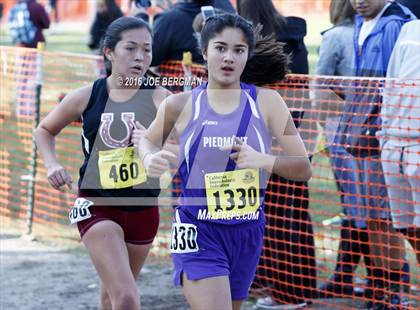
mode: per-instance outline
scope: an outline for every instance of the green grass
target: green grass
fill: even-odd
[[[59,30],[44,32],[47,41],[46,48],[47,51],[56,52],[64,52],[83,53],[90,54],[91,52],[87,46],[86,43],[88,39],[88,33],[89,25],[82,25],[78,24],[73,27],[69,25],[65,25]],[[318,58],[317,52],[321,38],[320,32],[326,29],[330,26],[328,20],[326,23],[324,18],[317,17],[315,18],[307,18],[308,34],[305,39],[305,41],[309,54],[309,61],[310,73],[313,74],[315,70],[316,63]],[[7,27],[2,27],[0,30],[0,45],[12,46],[12,43],[8,34]]]
[[[56,52],[62,52],[85,53],[90,53],[90,51],[86,44],[88,37],[88,25],[82,26],[78,24],[73,27],[65,25],[62,30],[47,31],[43,31],[47,41],[46,48],[47,51]],[[12,46],[12,43],[10,37],[8,34],[7,27],[2,27],[0,30],[0,45]]]

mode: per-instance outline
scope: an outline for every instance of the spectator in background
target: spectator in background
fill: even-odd
[[[129,5],[130,9],[130,15],[133,16],[138,17],[149,23],[149,25],[153,25],[155,19],[159,17],[164,11],[172,7],[173,3],[169,0],[153,0],[155,1],[147,0],[131,0]]]
[[[93,23],[90,30],[90,38],[88,46],[92,51],[98,52],[104,35],[105,35],[106,30],[111,23],[118,18],[124,16],[121,10],[114,0],[96,0],[96,15]]]
[[[366,228],[369,236],[369,250],[375,267],[373,273],[373,298],[365,304],[364,309],[383,309],[403,307],[403,303],[400,293],[400,276],[403,270],[403,261],[402,252],[397,250],[403,248],[402,238],[395,232],[389,220],[389,207],[386,199],[387,193],[380,160],[380,152],[379,143],[375,136],[380,124],[379,114],[380,110],[381,97],[378,83],[373,80],[360,80],[357,86],[357,91],[346,97],[346,102],[334,142],[346,148],[346,158],[352,166],[345,170],[353,175],[349,179],[353,180],[359,202],[355,205],[348,208],[348,215],[354,219],[358,228]],[[354,50],[353,74],[360,77],[385,77],[390,56],[401,28],[406,22],[414,18],[410,11],[396,2],[389,3],[384,0],[351,0],[352,5],[358,14],[355,19]]]
[[[355,12],[349,0],[332,0],[329,7],[330,21],[334,26],[322,33],[322,40],[319,50],[319,58],[316,69],[316,75],[352,76],[353,45],[352,41],[354,32],[353,28]],[[320,297],[335,297],[332,293],[336,294],[353,295],[353,273],[360,259],[363,252],[369,254],[368,237],[366,230],[355,230],[355,222],[347,217],[342,220],[341,235],[338,251],[337,262],[334,274],[328,281],[320,287]],[[347,183],[343,184],[343,179],[349,175],[345,173],[346,161],[346,152],[343,146],[332,144],[339,117],[339,113],[333,115],[333,111],[339,111],[332,107],[337,100],[342,102],[344,95],[342,89],[335,87],[316,91],[316,99],[322,114],[328,115],[325,122],[322,116],[320,125],[325,126],[326,137],[332,168],[340,194],[341,202],[344,207],[344,215],[348,214],[346,206],[356,204],[354,196],[350,195]],[[364,258],[368,273],[372,275],[370,256],[366,254]],[[323,82],[319,82],[328,85],[329,81]]]
[[[54,18],[54,23],[57,24],[59,23],[59,19],[58,8],[57,4],[58,0],[49,0],[49,4],[50,14],[53,14]]]
[[[354,32],[353,28],[355,11],[351,5],[350,0],[332,0],[329,9],[330,21],[333,27],[321,33],[322,35],[322,41],[319,50],[319,58],[316,69],[316,75],[352,76],[353,45],[352,42]]]
[[[415,20],[404,25],[396,43],[388,65],[387,78],[399,80],[389,80],[386,84],[381,112],[382,121],[382,129],[378,134],[381,138],[381,158],[390,200],[391,213],[394,227],[405,236],[415,251],[418,265],[420,262],[420,167],[419,163],[420,145],[420,88],[418,84],[420,80],[420,20]]]
[[[43,5],[34,0],[17,0],[15,6],[11,9],[8,22],[12,40],[17,46],[21,47],[36,48],[39,42],[45,42],[45,38],[43,34],[43,29],[48,29],[50,25],[50,21],[47,13]],[[23,15],[23,19],[19,18]]]
[[[13,42],[17,47],[33,48],[37,47],[39,42],[45,42],[45,38],[43,34],[43,29],[48,29],[50,25],[50,21],[47,13],[44,7],[35,0],[18,0],[9,13],[8,21],[9,31]],[[36,53],[29,51],[19,51],[16,57],[16,75],[18,78],[16,86],[16,114],[18,121],[19,132],[25,132],[24,126],[25,118],[30,115],[34,115],[36,102],[36,86],[34,82],[35,73],[40,68],[37,68]]]
[[[304,42],[304,38],[306,35],[306,23],[304,19],[297,17],[284,17],[276,10],[271,0],[261,0],[257,1],[251,0],[241,0],[238,7],[238,13],[245,18],[249,20],[255,25],[259,23],[263,25],[262,35],[267,35],[274,33],[278,41],[285,43],[285,52],[291,55],[291,62],[289,65],[289,69],[291,73],[302,74],[308,74],[309,70],[308,61],[308,53]]]
[[[254,287],[262,286],[270,289],[270,296],[257,300],[257,306],[263,308],[289,307],[295,309],[306,306],[306,301],[314,297],[316,288],[316,265],[313,229],[309,212],[309,192],[307,183],[287,180],[272,174],[270,181],[268,191],[275,194],[265,198],[271,200],[265,206],[265,213],[267,217],[267,224],[273,228],[265,230],[266,237],[262,256],[254,283]],[[277,41],[284,43],[284,52],[290,56],[289,69],[290,73],[308,74],[308,54],[303,39],[306,34],[306,23],[303,19],[296,17],[283,17],[275,8],[271,0],[240,0],[238,7],[239,14],[252,22],[254,26],[262,24],[262,36],[273,35]],[[307,126],[302,120],[304,113],[303,105],[294,109],[302,103],[295,101],[291,112],[297,128]],[[254,70],[265,65],[267,57],[253,58],[252,63],[258,63]],[[260,76],[259,85],[264,81],[264,77]],[[280,272],[284,270],[294,270],[289,273]]]
[[[149,23],[149,15],[147,11],[147,10],[151,5],[151,1],[149,0],[130,0],[129,9],[130,7],[130,15],[135,17],[140,18],[146,22]]]
[[[173,2],[172,4],[172,0],[155,0],[154,2],[153,0],[152,6],[156,9],[153,15],[152,21],[152,25],[153,25],[155,20],[159,17],[160,17],[162,13],[171,8],[174,4]]]
[[[160,8],[164,10],[168,9],[173,6],[172,0],[154,0],[153,3],[153,5]]]
[[[0,23],[1,21],[3,16],[3,12],[4,6],[2,2],[0,2]]]
[[[346,150],[340,145],[333,144],[333,140],[339,118],[337,114],[326,119],[326,129],[327,143],[335,178],[341,194],[341,199],[346,217],[342,221],[341,235],[335,272],[328,282],[320,287],[321,292],[320,297],[334,297],[331,293],[349,295],[353,294],[353,274],[362,256],[367,268],[368,277],[371,281],[373,274],[373,264],[370,258],[368,233],[366,229],[358,228],[354,220],[347,217],[347,206],[356,206],[357,202],[356,192],[352,184],[356,183],[351,174],[346,173],[346,168],[351,167],[351,162],[349,163],[346,156]],[[316,75],[352,76],[352,67],[353,52],[354,18],[355,12],[349,0],[332,0],[330,6],[330,21],[335,26],[324,32],[319,52],[319,58],[316,71]],[[334,108],[335,100],[343,102],[344,96],[343,86],[339,87],[333,87],[333,92],[322,94],[325,105],[319,109],[331,114],[332,110],[341,111]],[[404,272],[401,276],[401,282],[409,282],[409,263],[405,262],[403,268]],[[358,287],[354,293],[359,294],[363,293],[367,297],[371,296],[371,290],[364,291]],[[368,289],[373,285],[369,280]],[[335,80],[334,86],[337,84]]]
[[[204,61],[199,51],[197,42],[193,35],[193,30],[192,26],[195,16],[201,12],[201,6],[212,5],[216,8],[223,7],[227,7],[227,0],[186,0],[179,1],[170,9],[162,13],[154,20],[153,31],[153,38],[154,44],[152,66],[159,66],[163,61],[176,60],[182,60],[183,52],[188,51],[192,53],[192,62],[202,64]],[[234,11],[233,8],[227,12]]]

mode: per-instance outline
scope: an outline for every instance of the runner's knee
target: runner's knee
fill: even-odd
[[[101,289],[100,304],[100,310],[112,310],[112,306],[110,298],[105,288],[102,285]]]
[[[112,297],[112,301],[113,309],[120,310],[118,309],[124,310],[139,309],[140,305],[140,298],[138,293],[136,289],[126,287],[125,289],[121,289],[113,293]]]

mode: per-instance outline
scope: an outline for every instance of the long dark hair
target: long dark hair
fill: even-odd
[[[330,20],[333,25],[337,25],[341,23],[345,20],[347,19],[354,20],[354,17],[356,13],[350,2],[350,0],[331,0],[330,6],[329,8]]]
[[[284,43],[278,42],[273,34],[266,36],[261,35],[262,25],[258,25],[255,30],[256,40],[256,44],[253,56],[248,60],[245,68],[241,76],[241,81],[259,86],[276,83],[284,79],[288,72],[288,66],[290,62],[290,56],[284,52]]]
[[[238,7],[238,13],[243,17],[252,22],[254,26],[261,24],[263,24],[262,35],[265,36],[278,32],[282,30],[286,24],[286,20],[276,9],[273,4],[271,0],[241,0]]]
[[[153,35],[149,26],[146,22],[141,19],[133,17],[120,17],[111,23],[107,29],[103,39],[102,46],[102,51],[104,59],[107,76],[110,76],[112,71],[112,65],[110,61],[106,57],[104,51],[105,48],[110,48],[108,49],[114,50],[118,42],[121,41],[123,32],[128,30],[137,29],[143,29],[143,28],[147,29],[151,36]]]

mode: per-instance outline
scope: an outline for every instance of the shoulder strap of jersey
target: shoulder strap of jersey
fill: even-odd
[[[252,114],[249,101],[247,99],[246,103],[236,135],[236,137],[241,137],[245,135],[249,126],[249,122]],[[207,124],[204,124],[191,147],[188,166],[191,167],[194,162],[196,154],[197,154],[202,135]],[[232,170],[236,169],[236,164],[233,160],[229,158],[225,171]],[[252,98],[255,98],[255,87],[250,89]],[[181,165],[187,165],[186,160],[184,159]],[[201,89],[205,89],[205,85]],[[231,150],[231,155],[233,152]]]
[[[192,119],[195,120],[199,117],[199,114],[201,111],[201,102],[197,102],[198,99],[201,92],[206,89],[206,82],[203,82],[201,85],[192,89],[191,94],[192,114]],[[195,114],[197,114],[198,112],[198,115]]]
[[[245,136],[248,128],[252,113],[249,100],[246,100],[245,108],[244,109],[236,135],[236,137],[241,137]],[[250,94],[250,95],[254,100],[255,102],[256,91],[255,86],[249,87],[243,87],[245,86],[241,83],[242,92],[243,91],[247,91],[247,88],[249,88]],[[229,157],[226,167],[225,171],[235,170],[236,166],[236,163]],[[235,151],[232,150],[230,154],[231,154]]]
[[[96,102],[100,102],[103,103],[103,108],[101,114],[105,108],[107,100],[108,100],[108,94],[106,90],[106,78],[102,78],[97,80],[96,80],[93,85],[91,95],[89,99],[88,105],[86,106],[85,111],[87,111],[92,108],[92,107]]]

